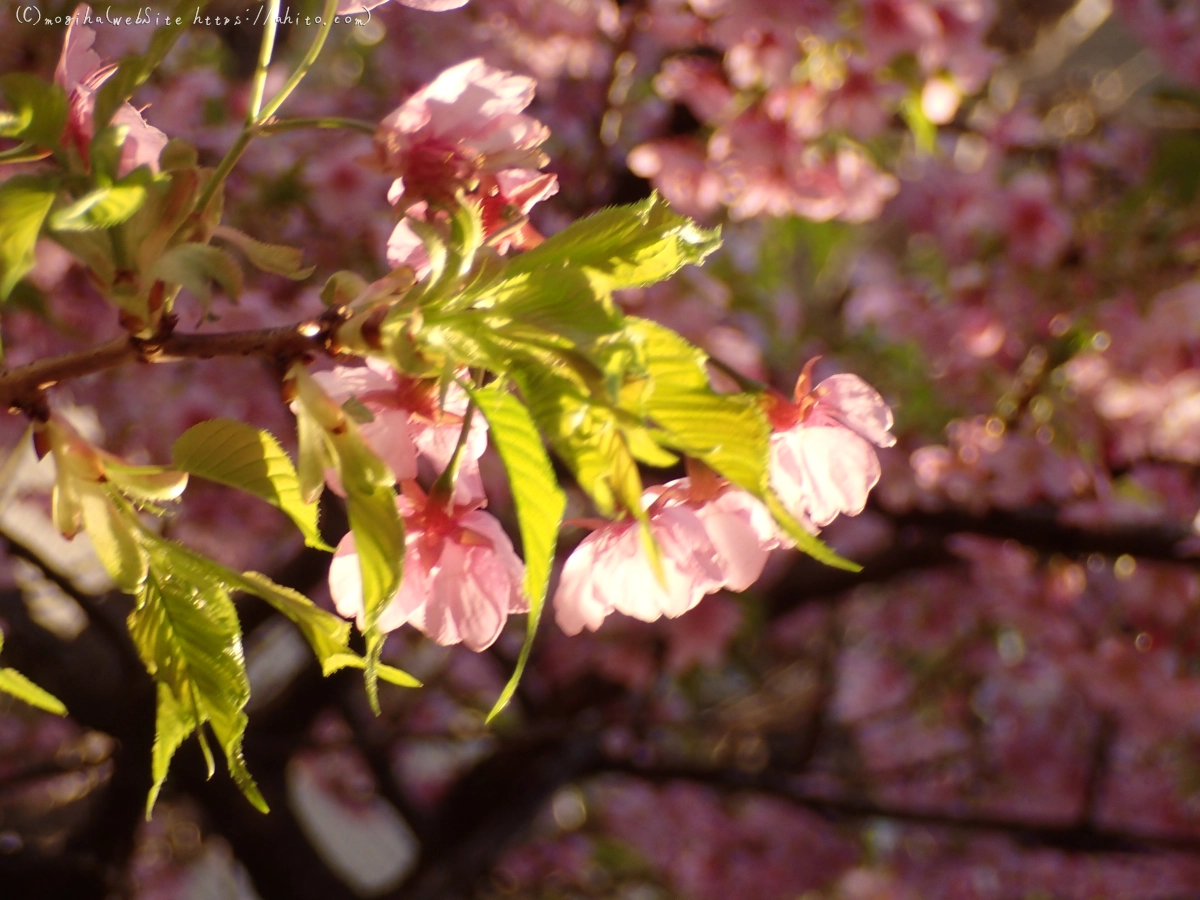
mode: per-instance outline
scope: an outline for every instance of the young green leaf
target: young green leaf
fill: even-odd
[[[35,246],[44,221],[55,199],[56,185],[51,178],[23,175],[16,175],[0,184],[0,300],[7,299],[18,282],[33,267],[35,260]]]
[[[149,571],[128,621],[130,633],[146,667],[159,683],[158,734],[154,750],[154,781],[148,801],[147,815],[154,804],[172,755],[184,738],[208,723],[223,748],[231,775],[253,805],[265,812],[267,807],[246,769],[240,748],[247,720],[243,709],[249,697],[249,682],[245,670],[240,629],[227,584],[217,576],[211,565],[185,548],[144,531],[141,536],[150,560]]]
[[[80,482],[78,500],[84,527],[103,566],[118,587],[129,593],[135,593],[146,578],[148,567],[148,557],[138,539],[136,522],[133,512],[125,508],[126,504],[117,502],[106,484]]]
[[[308,641],[322,667],[323,674],[328,675],[349,664],[342,660],[349,653],[347,649],[350,633],[349,622],[315,605],[308,598],[296,591],[277,584],[262,574],[250,571],[230,582],[232,587],[259,597],[295,623]]]
[[[25,73],[12,73],[0,77],[0,89],[8,103],[11,112],[0,112],[0,136],[22,139],[53,150],[58,150],[67,116],[67,99],[60,85],[43,81],[35,76]]]
[[[15,669],[9,668],[0,668],[0,692],[8,694],[32,706],[60,716],[64,716],[68,713],[65,705],[57,698],[31,681]]]
[[[67,206],[57,210],[50,216],[49,227],[57,231],[88,231],[113,227],[126,221],[141,207],[146,197],[146,187],[142,184],[130,182],[95,189]]]
[[[513,674],[489,715],[489,720],[499,713],[510,700],[519,682],[531,649],[544,603],[559,530],[566,507],[566,497],[558,482],[536,426],[526,407],[512,394],[500,389],[471,390],[470,395],[488,422],[491,439],[506,468],[516,508],[521,534],[526,569],[525,590],[530,602],[526,637]]]
[[[215,281],[221,285],[232,300],[236,301],[240,295],[243,283],[242,269],[223,251],[213,246],[196,243],[184,243],[167,250],[151,267],[148,276],[150,280],[158,279],[168,283],[181,285],[188,289],[206,304],[211,300],[210,282]]]
[[[590,270],[604,279],[610,290],[643,285],[665,280],[685,265],[699,263],[720,246],[720,231],[701,228],[689,219],[674,213],[662,198],[655,194],[636,204],[608,208],[572,224],[537,247],[515,258],[507,268],[507,274],[574,268]]]
[[[216,419],[197,424],[181,435],[172,448],[173,463],[176,468],[201,478],[227,485],[257,496],[286,513],[301,531],[308,546],[333,552],[321,538],[317,525],[317,504],[302,499],[297,473],[286,453],[270,433],[230,419]]]
[[[255,267],[263,271],[283,276],[293,280],[303,280],[313,273],[315,266],[305,267],[301,266],[303,251],[291,247],[261,242],[238,230],[225,225],[219,225],[214,231],[214,236],[230,243],[237,247]]]

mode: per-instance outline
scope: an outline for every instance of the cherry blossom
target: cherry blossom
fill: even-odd
[[[410,8],[424,11],[439,12],[457,9],[466,5],[469,0],[396,0],[402,5]],[[389,0],[339,0],[337,15],[353,14],[375,9]]]
[[[360,433],[371,447],[391,469],[398,481],[417,478],[419,457],[425,459],[438,475],[449,465],[460,436],[469,400],[461,388],[452,384],[447,391],[444,403],[440,403],[438,383],[403,377],[385,363],[369,358],[366,366],[354,367],[338,366],[330,371],[314,373],[314,378],[339,405],[354,399],[372,418],[359,424]],[[454,501],[462,505],[485,505],[486,500],[477,462],[487,447],[487,425],[481,415],[472,418],[455,485]]]
[[[85,162],[89,159],[89,148],[94,133],[93,114],[97,91],[117,70],[116,64],[104,62],[92,48],[96,38],[95,30],[81,23],[96,20],[89,5],[80,4],[72,16],[65,35],[63,49],[55,74],[55,80],[68,95],[67,137]],[[158,157],[168,141],[167,135],[145,122],[141,113],[126,101],[113,114],[110,125],[127,128],[117,172],[120,178],[143,164],[158,172]]]
[[[409,623],[441,645],[461,644],[478,653],[496,641],[510,613],[528,612],[529,602],[523,590],[524,566],[499,522],[488,513],[459,505],[448,511],[410,488],[410,494],[396,498],[404,522],[406,549],[404,573],[399,591],[379,616],[378,628],[387,633]],[[339,544],[329,571],[329,588],[338,612],[363,624],[361,576],[354,537],[348,533]]]
[[[557,192],[556,176],[538,171],[548,160],[540,148],[550,130],[522,112],[533,99],[535,80],[496,69],[477,58],[448,69],[382,120],[376,135],[376,147],[384,171],[396,177],[388,194],[389,201],[417,220],[429,218],[431,206],[450,204],[460,190],[480,203],[486,237],[508,229],[497,249],[530,247],[539,242],[541,237],[522,219],[536,203]],[[409,264],[420,271],[427,265],[411,226],[402,219],[389,243],[389,259],[394,265]]]
[[[811,361],[797,382],[794,404],[778,398],[770,411],[776,429],[771,439],[771,484],[790,513],[804,524],[821,529],[840,514],[856,515],[864,510],[868,493],[880,479],[881,471],[874,447],[891,447],[896,441],[889,431],[893,423],[891,411],[877,392],[858,376],[847,374],[830,376],[809,392]]]
[[[648,553],[640,524],[632,519],[605,524],[585,538],[566,561],[554,600],[558,625],[570,636],[586,628],[595,632],[609,613],[617,611],[646,622],[677,617],[696,606],[705,595],[724,588],[736,591],[746,590],[760,576],[770,550],[786,545],[765,507],[747,493],[719,483],[699,485],[687,478],[647,489],[643,497],[649,521],[649,531],[659,549],[662,574],[661,580]]]

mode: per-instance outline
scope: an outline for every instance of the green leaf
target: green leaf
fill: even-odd
[[[265,812],[266,804],[245,767],[241,746],[247,721],[243,709],[249,697],[249,682],[245,670],[240,627],[226,582],[220,576],[220,568],[182,546],[143,531],[142,537],[150,559],[150,569],[127,624],[144,663],[159,685],[158,727],[153,760],[154,780],[147,806],[148,816],[164,780],[171,757],[184,738],[208,724],[223,748],[230,774],[253,805]]]
[[[321,537],[317,525],[318,505],[303,500],[296,471],[284,450],[270,433],[230,419],[215,419],[200,423],[187,430],[172,447],[172,460],[176,468],[201,478],[233,487],[261,498],[287,514],[301,531],[308,546],[333,552]]]
[[[488,422],[491,439],[506,468],[514,499],[521,534],[526,571],[525,591],[530,600],[527,633],[514,673],[489,714],[489,721],[507,705],[519,683],[531,649],[544,603],[559,530],[566,507],[566,497],[558,482],[536,426],[527,408],[512,394],[500,389],[472,390],[470,395]]]
[[[169,283],[181,285],[194,293],[207,306],[211,299],[210,282],[215,281],[221,285],[232,300],[237,301],[242,289],[243,279],[241,268],[223,251],[213,246],[196,243],[184,243],[167,250],[151,267],[148,275],[150,280],[158,279]]]
[[[412,675],[389,665],[376,662],[375,667],[379,679],[400,687],[413,688],[420,688],[423,684]],[[335,671],[342,668],[351,668],[364,669],[367,664],[366,660],[356,654],[346,653],[330,660],[330,671]]]
[[[669,329],[650,321],[629,317],[626,327],[639,343],[649,380],[636,399],[636,409],[660,429],[653,432],[662,444],[700,460],[728,480],[764,501],[800,550],[829,565],[857,572],[860,567],[840,556],[806,530],[783,507],[769,487],[768,461],[771,427],[762,410],[760,397],[753,394],[718,394],[710,389],[703,363],[706,355]]]
[[[148,567],[147,555],[138,539],[137,524],[132,512],[119,508],[105,484],[77,482],[81,488],[77,496],[84,527],[104,568],[120,589],[129,593],[135,593],[146,578]]]
[[[368,282],[356,273],[346,270],[339,270],[329,277],[322,289],[320,295],[322,301],[326,306],[335,307],[345,306],[358,297],[369,287]]]
[[[685,265],[700,263],[721,244],[719,229],[708,230],[673,212],[662,198],[656,194],[636,204],[608,208],[572,224],[537,247],[516,257],[506,270],[510,274],[542,270],[580,268],[590,270],[603,278],[610,290],[643,285],[665,280]]]
[[[88,231],[113,227],[126,221],[139,209],[146,199],[145,185],[134,182],[116,184],[109,187],[97,188],[65,207],[57,210],[50,217],[50,227],[57,231]]]
[[[580,378],[563,369],[528,361],[513,368],[510,375],[517,384],[534,420],[557,454],[567,463],[576,479],[603,515],[613,515],[619,505],[636,514],[640,513],[642,484],[618,410],[601,398],[597,399]]]
[[[0,300],[7,299],[20,279],[33,267],[35,260],[35,246],[44,221],[55,198],[56,186],[52,179],[26,175],[16,175],[0,184]]]
[[[0,136],[15,138],[31,142],[43,147],[58,150],[67,118],[67,98],[61,87],[53,83],[48,83],[28,73],[12,73],[0,77],[0,89],[8,103],[11,111],[6,113],[0,112]]]
[[[28,140],[7,150],[0,151],[0,164],[11,164],[36,161],[44,159],[50,155],[50,151],[41,148]],[[0,112],[0,119],[4,114]]]
[[[139,502],[152,503],[177,500],[186,488],[188,477],[186,473],[160,466],[135,466],[125,463],[118,458],[103,454],[105,473],[109,481],[127,496]]]
[[[89,149],[90,169],[93,179],[99,186],[104,187],[117,180],[119,168],[125,141],[130,131],[129,125],[111,125],[97,133],[93,138]]]
[[[57,698],[31,681],[15,669],[9,668],[0,668],[0,691],[15,697],[32,706],[60,716],[64,716],[68,713],[65,705]]]
[[[362,578],[365,632],[374,628],[382,611],[395,595],[400,583],[405,552],[404,527],[396,506],[395,493],[390,488],[378,486],[370,494],[359,491],[347,491],[347,512],[357,551]]]
[[[254,266],[263,271],[283,276],[293,280],[303,280],[313,273],[315,266],[301,267],[303,251],[291,247],[261,242],[238,230],[221,224],[214,231],[214,236],[227,241],[237,247],[249,260]]]
[[[546,338],[566,338],[575,345],[589,345],[599,337],[618,331],[622,319],[603,280],[580,269],[558,269],[519,273],[506,278],[479,299],[487,305],[484,313],[489,327],[519,340],[531,328],[549,333]]]
[[[350,623],[336,615],[313,604],[311,600],[295,590],[277,584],[262,574],[253,571],[244,573],[236,580],[231,582],[233,587],[261,598],[297,625],[309,643],[322,667],[323,674],[328,675],[352,663],[345,662],[344,657],[348,655],[358,658],[347,651],[350,634]]]

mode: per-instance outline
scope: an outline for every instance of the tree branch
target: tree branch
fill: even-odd
[[[289,359],[326,350],[329,336],[329,322],[309,320],[293,325],[264,329],[206,334],[172,334],[159,339],[142,340],[131,336],[116,338],[90,348],[49,357],[12,369],[0,371],[0,408],[24,407],[34,400],[40,392],[60,382],[80,378],[135,362],[148,363],[166,363],[189,359],[208,359],[224,356],[259,356],[269,358]]]

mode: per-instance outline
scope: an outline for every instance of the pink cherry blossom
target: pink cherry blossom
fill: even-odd
[[[418,10],[436,12],[446,11],[460,8],[466,5],[469,0],[397,0],[404,6]],[[337,15],[353,14],[372,10],[384,4],[388,0],[339,0]]]
[[[496,641],[510,613],[528,612],[529,602],[523,590],[524,567],[498,520],[486,512],[458,507],[449,512],[421,497],[400,496],[396,502],[405,523],[406,553],[402,586],[378,619],[378,628],[387,633],[409,623],[441,645],[463,644],[478,653]],[[361,576],[353,533],[349,533],[340,541],[329,571],[330,591],[339,614],[363,624]]]
[[[492,68],[478,58],[449,68],[384,119],[376,133],[376,146],[385,171],[396,176],[388,201],[407,209],[421,202],[451,203],[457,190],[477,196],[498,213],[504,206],[525,207],[557,190],[553,178],[537,171],[548,161],[540,146],[550,133],[541,123],[522,113],[534,96],[535,80]]]
[[[68,118],[65,136],[85,161],[89,158],[89,146],[94,134],[93,114],[96,90],[116,72],[117,64],[106,64],[92,48],[97,32],[81,23],[97,20],[88,4],[81,4],[76,9],[67,28],[62,52],[54,78],[68,96]],[[168,139],[164,133],[146,123],[139,111],[126,101],[113,113],[111,125],[128,127],[118,167],[118,177],[123,176],[142,165],[146,165],[158,172],[158,158]]]
[[[874,448],[893,446],[895,439],[889,432],[893,422],[891,411],[877,392],[858,376],[847,374],[831,376],[808,393],[810,363],[797,384],[795,404],[779,399],[770,412],[777,431],[771,438],[770,459],[771,483],[787,510],[805,525],[821,529],[841,514],[856,515],[864,510],[868,494],[880,479],[881,469]]]
[[[385,363],[368,359],[366,367],[336,367],[328,372],[314,373],[314,378],[338,404],[343,404],[353,398],[372,414],[372,421],[360,423],[359,429],[367,443],[389,466],[398,480],[409,480],[418,476],[418,458],[426,459],[438,476],[449,464],[460,435],[468,400],[461,388],[453,384],[447,392],[444,405],[439,405],[439,389],[437,383],[405,378]],[[455,487],[454,502],[464,506],[480,506],[486,503],[478,462],[487,445],[487,425],[482,416],[475,415],[465,444]]]
[[[704,596],[724,588],[739,591],[747,588],[760,576],[770,550],[785,545],[765,507],[747,493],[722,484],[701,492],[718,491],[714,496],[701,497],[689,478],[646,489],[643,499],[649,517],[649,529],[659,549],[663,577],[660,581],[645,545],[640,525],[633,519],[605,524],[582,541],[566,562],[554,601],[558,625],[569,635],[577,634],[585,627],[594,632],[614,610],[646,622],[677,617],[696,606]]]

